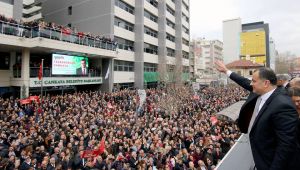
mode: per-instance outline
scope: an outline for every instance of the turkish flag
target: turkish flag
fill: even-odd
[[[40,65],[38,76],[38,79],[41,80],[43,75],[43,71],[42,64],[41,62]]]
[[[104,152],[105,148],[105,142],[104,138],[102,138],[99,148],[94,150],[86,150],[82,153],[81,158],[85,158],[96,157],[99,155],[100,155]]]

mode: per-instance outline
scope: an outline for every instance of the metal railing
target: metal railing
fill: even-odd
[[[108,42],[102,39],[93,37],[87,36],[82,33],[72,33],[67,31],[63,29],[56,29],[48,27],[40,27],[42,26],[31,27],[25,26],[18,24],[11,23],[0,21],[0,33],[3,34],[16,36],[28,38],[33,38],[40,37],[61,41],[72,43],[82,45],[109,50],[115,51],[117,46],[117,44],[113,42]]]

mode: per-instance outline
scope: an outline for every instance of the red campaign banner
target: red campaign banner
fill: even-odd
[[[39,101],[39,96],[31,96],[28,98],[32,101]]]
[[[20,100],[20,104],[23,104],[21,105],[26,104],[30,104],[31,102],[31,100],[27,98],[26,99],[22,99]]]
[[[102,138],[99,149],[91,150],[87,150],[83,151],[82,155],[80,155],[82,159],[83,158],[92,158],[97,157],[97,156],[102,154],[104,152],[105,148],[105,142],[104,138]]]
[[[210,120],[212,124],[213,125],[217,124],[218,120],[216,116],[211,116]]]

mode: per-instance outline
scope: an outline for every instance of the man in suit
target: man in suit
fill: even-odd
[[[281,93],[281,90],[276,86],[277,80],[275,73],[270,69],[264,67],[254,71],[251,81],[227,69],[225,65],[221,62],[217,60],[216,64],[218,71],[225,73],[235,82],[244,88],[250,91],[250,94],[241,109],[238,120],[238,124],[242,133],[248,133],[253,157],[256,169],[259,170],[282,170],[287,169],[290,157],[294,154],[296,139],[296,129],[298,118],[296,109],[292,102],[290,97]]]
[[[84,59],[82,59],[81,62],[81,67],[76,69],[76,75],[80,75],[84,76],[88,75],[88,68],[86,64],[86,60]]]
[[[277,86],[280,87],[288,88],[289,87],[289,83],[290,77],[288,74],[278,74],[276,75],[277,79]]]

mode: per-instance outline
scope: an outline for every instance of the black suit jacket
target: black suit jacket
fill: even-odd
[[[290,97],[281,93],[281,89],[277,88],[267,100],[260,110],[254,122],[249,135],[250,139],[251,148],[256,168],[259,170],[263,170],[272,169],[272,170],[287,169],[290,157],[294,154],[296,143],[296,130],[298,118],[296,109],[293,104]],[[247,133],[249,124],[256,102],[258,95],[252,92],[252,87],[250,84],[251,81],[233,72],[229,77],[244,88],[250,91],[250,94],[241,109],[239,116],[238,122],[241,132]]]
[[[81,68],[77,68],[76,71],[76,75],[83,75],[82,72],[82,68],[80,67]],[[88,67],[86,67],[86,74],[84,75],[88,75]]]

